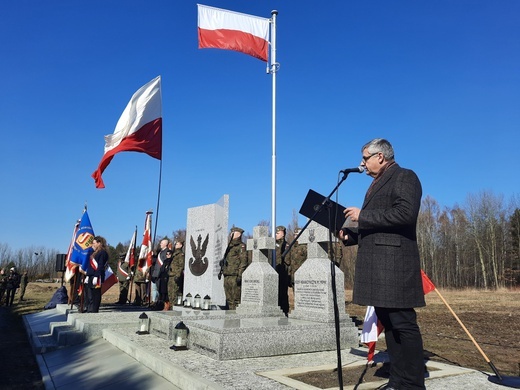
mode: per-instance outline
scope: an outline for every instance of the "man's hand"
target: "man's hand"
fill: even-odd
[[[352,222],[358,222],[359,220],[360,209],[356,207],[347,207],[344,211],[345,218],[350,218]]]

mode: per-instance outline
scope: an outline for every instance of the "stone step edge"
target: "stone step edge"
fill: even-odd
[[[129,339],[123,335],[106,328],[103,332],[103,338],[108,342],[170,382],[174,385],[186,390],[225,390],[219,385],[171,363],[170,361],[154,354],[134,343]],[[148,337],[157,337],[149,335]]]

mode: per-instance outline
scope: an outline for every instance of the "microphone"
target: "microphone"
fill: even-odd
[[[351,168],[345,169],[340,171],[340,173],[346,174],[351,173],[362,173],[364,172],[364,168],[361,166],[359,166],[355,168]]]

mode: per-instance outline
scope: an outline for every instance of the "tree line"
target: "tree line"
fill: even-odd
[[[417,236],[421,260],[421,266],[438,288],[474,288],[483,289],[514,288],[520,284],[520,209],[518,199],[514,198],[507,204],[502,196],[489,191],[484,191],[476,195],[468,195],[465,205],[442,208],[435,199],[429,196],[423,198],[418,220]],[[61,278],[61,273],[56,271],[57,250],[32,246],[14,251],[5,243],[0,243],[0,268],[9,268],[15,265],[20,271],[27,270],[30,280]],[[335,247],[336,259],[345,275],[345,286],[350,289],[353,283],[356,247],[344,247],[338,242]],[[130,241],[108,246],[110,264],[115,271],[120,254],[126,253]],[[287,238],[290,243],[294,237],[294,231],[298,226],[298,215],[294,210],[292,220],[287,226]],[[171,238],[178,236],[185,237],[185,229],[179,229],[172,232]],[[269,226],[269,222],[264,220],[258,224]],[[160,240],[164,236],[158,235],[156,241]]]

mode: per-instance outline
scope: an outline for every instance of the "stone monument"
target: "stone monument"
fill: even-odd
[[[268,262],[268,251],[275,248],[275,237],[268,237],[268,226],[256,226],[253,230],[253,238],[247,240],[247,250],[252,250],[252,262],[244,272],[242,276],[241,301],[240,305],[236,308],[236,314],[257,314],[263,316],[285,316],[278,305],[278,275]]]
[[[307,259],[297,271],[294,276],[294,309],[288,317],[321,322],[334,322],[334,312],[332,290],[331,262],[328,257],[329,235],[328,229],[312,221],[300,237],[300,243],[307,243]],[[335,278],[339,317],[340,321],[350,320],[345,311],[344,273],[335,265]]]
[[[226,304],[223,281],[218,279],[218,274],[220,270],[219,262],[223,257],[227,244],[229,209],[229,195],[224,195],[217,203],[188,209],[186,236],[185,253],[184,299],[189,293],[194,298],[197,294],[203,299],[206,295],[210,297],[212,304],[222,306]]]

